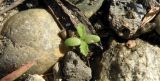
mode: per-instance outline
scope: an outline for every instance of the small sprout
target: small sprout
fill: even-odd
[[[100,41],[100,37],[96,35],[86,35],[84,39],[85,42],[87,42],[87,44],[96,43]]]
[[[96,35],[91,35],[87,34],[85,29],[85,25],[84,25],[81,23],[79,23],[76,28],[77,29],[77,33],[79,37],[79,38],[76,37],[72,37],[65,40],[65,45],[70,46],[76,46],[80,45],[80,52],[85,56],[87,56],[89,51],[89,47],[88,44],[95,43],[99,42],[100,41],[100,37]]]
[[[65,45],[70,46],[77,46],[81,44],[81,40],[78,38],[76,37],[72,37],[65,40]]]
[[[77,32],[81,39],[83,39],[86,34],[85,25],[84,25],[81,23],[79,23],[76,28]]]
[[[88,44],[86,42],[82,41],[80,47],[80,52],[85,56],[87,56],[89,51]]]

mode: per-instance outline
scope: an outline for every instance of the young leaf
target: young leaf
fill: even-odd
[[[89,51],[88,44],[86,42],[82,41],[80,47],[80,52],[85,56],[87,56]]]
[[[81,44],[81,40],[79,38],[75,37],[71,37],[71,38],[66,39],[64,43],[66,44],[64,45],[71,46],[77,46]]]
[[[88,43],[87,44],[95,43],[100,41],[100,37],[96,35],[85,35],[84,41]]]
[[[85,27],[86,26],[81,23],[79,23],[76,28],[77,30],[77,32],[81,39],[83,39],[86,33]]]

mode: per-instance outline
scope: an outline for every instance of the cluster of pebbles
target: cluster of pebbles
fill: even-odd
[[[116,37],[111,37],[109,42],[108,49],[104,50],[104,52],[97,57],[95,61],[90,61],[90,63],[95,64],[94,67],[92,65],[89,67],[86,62],[79,57],[79,55],[72,51],[64,53],[61,50],[65,48],[58,34],[60,30],[57,24],[53,18],[47,10],[43,9],[29,9],[22,11],[18,12],[7,20],[3,26],[1,33],[2,36],[0,42],[0,78],[1,78],[21,67],[23,65],[29,62],[36,62],[36,64],[28,70],[25,74],[30,76],[24,81],[46,81],[41,75],[47,72],[51,69],[53,81],[59,81],[63,80],[68,81],[159,81],[160,75],[160,49],[158,44],[148,42],[142,38],[140,36],[149,32],[153,32],[156,33],[156,37],[159,37],[160,31],[160,17],[158,13],[156,17],[152,22],[149,22],[143,29],[140,25],[142,20],[145,16],[148,10],[148,0],[105,0],[66,0],[80,9],[84,14],[88,18],[92,17],[98,10],[102,5],[109,5],[108,12],[102,11],[106,13],[104,19],[107,18],[109,22],[109,26],[104,27],[110,27],[115,33],[119,37],[130,42],[123,41],[119,42]],[[104,22],[100,24],[104,26]]]

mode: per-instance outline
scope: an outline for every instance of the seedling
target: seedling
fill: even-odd
[[[85,27],[86,26],[81,23],[79,23],[76,28],[78,36],[79,37],[71,37],[65,40],[65,45],[70,46],[79,46],[80,45],[79,49],[80,47],[80,52],[85,56],[87,56],[89,51],[89,47],[88,44],[95,43],[99,42],[100,41],[100,37],[96,35],[91,35],[86,33]]]

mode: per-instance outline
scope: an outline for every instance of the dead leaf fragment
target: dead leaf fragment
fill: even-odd
[[[152,6],[148,13],[146,14],[141,23],[141,27],[144,27],[146,24],[147,23],[151,21],[159,12],[160,11],[160,7],[158,6]]]

